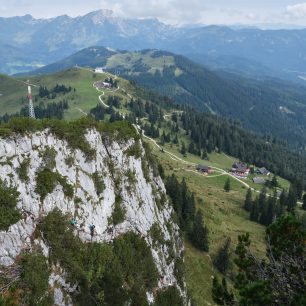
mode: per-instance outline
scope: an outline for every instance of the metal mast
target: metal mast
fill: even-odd
[[[29,116],[30,118],[34,118],[35,120],[35,115],[33,103],[32,98],[31,86],[30,85],[28,80],[28,92],[29,108]]]

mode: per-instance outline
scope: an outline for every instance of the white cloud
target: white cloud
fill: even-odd
[[[286,9],[287,13],[295,17],[301,18],[302,17],[306,17],[306,2],[302,3],[300,3],[293,5],[288,5]]]
[[[112,0],[114,1],[100,0],[101,9],[106,7],[112,9],[115,13],[125,17],[152,18],[158,18],[165,21],[172,23],[195,23],[200,21],[203,12],[207,10],[206,6],[202,0],[154,0],[150,1],[136,0]]]

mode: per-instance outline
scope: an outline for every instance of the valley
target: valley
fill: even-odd
[[[145,50],[132,52],[117,50],[110,51],[106,48],[97,46],[84,49],[58,62],[30,72],[34,75],[53,73],[71,66],[78,65],[94,68],[98,66],[104,67],[106,71],[119,74],[124,78],[131,80],[163,95],[169,96],[182,105],[188,104],[200,111],[212,113],[239,121],[244,128],[251,130],[262,135],[270,135],[289,144],[292,150],[305,151],[305,136],[306,128],[305,124],[306,112],[306,87],[275,79],[268,79],[260,80],[226,72],[218,73],[210,70],[182,56],[161,50]]]
[[[0,0],[0,306],[306,306],[306,20],[306,4],[287,0],[275,2],[221,1],[106,1],[58,1],[34,0],[30,3]]]
[[[249,187],[253,190],[253,198],[261,192],[262,186],[252,182],[253,174],[246,179],[241,179],[234,176],[229,172],[233,164],[240,159],[232,157],[223,152],[213,150],[207,154],[207,158],[203,159],[198,155],[188,152],[182,154],[182,142],[188,149],[193,142],[190,132],[186,133],[182,120],[187,110],[178,106],[171,101],[149,92],[129,81],[108,72],[102,73],[95,73],[92,69],[79,67],[75,67],[67,70],[48,75],[30,77],[30,83],[36,85],[33,89],[33,96],[38,95],[37,100],[34,105],[58,103],[63,99],[67,100],[67,109],[63,110],[63,118],[70,121],[77,119],[82,120],[91,116],[104,122],[125,119],[133,123],[134,127],[142,137],[144,143],[148,143],[153,156],[164,169],[164,175],[168,176],[175,175],[179,181],[185,179],[189,189],[195,196],[196,209],[203,212],[205,225],[209,230],[209,252],[202,252],[195,248],[190,241],[187,233],[183,232],[185,251],[185,267],[188,292],[199,306],[210,305],[215,305],[211,297],[212,283],[212,277],[222,276],[214,266],[213,261],[219,249],[227,238],[231,238],[229,276],[237,272],[233,262],[234,252],[239,236],[247,231],[253,239],[252,250],[257,256],[265,257],[265,226],[249,220],[249,213],[243,207],[246,193]],[[27,79],[22,77],[15,79],[2,76],[8,90],[4,87],[0,90],[5,94],[0,98],[0,104],[4,101],[10,114],[16,113],[26,103],[21,101],[26,88],[23,83]],[[58,93],[54,99],[47,97],[39,97],[40,88],[50,89],[57,86],[70,89],[65,93]],[[210,167],[214,172],[208,175],[200,174],[196,168],[198,164]],[[277,176],[278,190],[289,189],[290,185],[288,181]],[[230,192],[224,191],[224,187],[228,177],[230,181]],[[267,189],[267,196],[272,197],[274,189]],[[154,130],[158,131],[158,136],[150,135]],[[229,285],[233,286],[232,279],[228,277]],[[302,215],[302,210],[298,206],[297,211]],[[7,103],[17,99],[18,103]],[[0,133],[5,134],[2,130],[0,124]]]

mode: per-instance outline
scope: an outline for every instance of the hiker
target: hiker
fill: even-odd
[[[96,225],[91,224],[90,226],[89,224],[90,234],[92,237],[94,236],[95,226]]]

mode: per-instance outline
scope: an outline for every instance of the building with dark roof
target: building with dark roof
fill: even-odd
[[[256,171],[257,174],[265,175],[269,175],[270,173],[271,172],[264,167],[260,168],[257,168]]]
[[[249,175],[250,170],[247,165],[247,164],[241,162],[237,162],[232,165],[232,170],[231,170],[233,174],[240,177],[245,178]]]
[[[254,183],[257,184],[265,184],[266,180],[264,178],[258,177],[254,177],[253,180]]]
[[[196,168],[196,170],[200,172],[209,174],[213,172],[212,168],[208,166],[200,165],[199,164]]]

